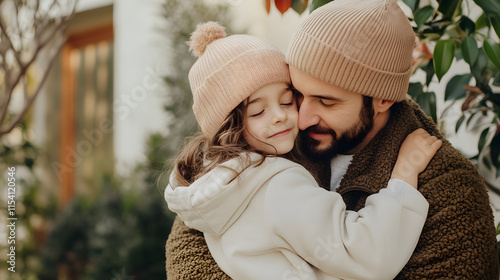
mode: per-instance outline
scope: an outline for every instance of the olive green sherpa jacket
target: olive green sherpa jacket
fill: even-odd
[[[419,177],[419,189],[429,202],[430,206],[428,216],[419,241],[413,255],[396,279],[499,279],[499,263],[493,216],[484,182],[474,165],[444,139],[442,146],[423,173]],[[406,100],[393,106],[389,122],[367,146],[354,157],[337,190],[343,197],[349,210],[357,210],[362,208],[367,197],[386,187],[398,155],[399,147],[407,135],[416,129],[422,127],[432,134],[442,138],[436,126],[413,101]],[[166,245],[166,266],[168,279],[231,279],[221,271],[212,258],[201,233],[186,227],[178,218],[174,224]]]

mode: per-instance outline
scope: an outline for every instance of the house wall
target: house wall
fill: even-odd
[[[165,101],[165,89],[161,81],[161,74],[167,67],[167,55],[162,47],[166,43],[161,33],[161,21],[160,6],[163,1],[155,0],[121,0],[114,3],[115,44],[116,48],[115,57],[115,141],[116,171],[121,174],[127,174],[136,164],[145,160],[146,141],[151,133],[158,132],[164,133],[167,121],[163,108]]]

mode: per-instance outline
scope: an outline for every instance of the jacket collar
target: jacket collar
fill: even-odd
[[[430,118],[425,115],[425,114],[414,101],[407,100],[392,105],[390,119],[386,125],[361,151],[354,155],[353,159],[337,190],[341,195],[351,192],[362,192],[370,194],[375,193],[386,186],[391,176],[392,170],[396,161],[400,147],[406,136],[416,129],[422,127],[432,134],[442,138],[436,126]]]

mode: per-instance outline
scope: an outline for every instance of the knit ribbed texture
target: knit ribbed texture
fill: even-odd
[[[203,133],[210,137],[216,134],[223,122],[231,111],[255,91],[266,85],[279,82],[290,83],[290,77],[284,54],[276,47],[261,38],[249,35],[234,35],[212,41],[191,68],[188,76],[193,95],[193,111]]]
[[[412,28],[407,18],[395,0],[335,0],[315,10],[300,27],[290,44],[287,59],[288,63],[309,74],[323,81],[347,90],[376,98],[399,101],[403,100],[407,93],[411,68],[412,53],[415,42],[415,36]]]

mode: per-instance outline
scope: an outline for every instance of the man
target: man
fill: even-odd
[[[301,26],[290,44],[288,59],[293,85],[300,92],[299,127],[301,131],[301,150],[316,162],[330,162],[332,171],[321,175],[323,181],[330,179],[330,189],[342,195],[349,209],[358,210],[363,207],[367,197],[386,186],[395,163],[400,145],[409,133],[420,127],[443,140],[443,145],[427,168],[419,177],[419,188],[430,204],[429,215],[416,248],[410,260],[396,279],[499,279],[499,263],[492,212],[483,180],[475,167],[440,134],[435,124],[420,109],[414,102],[405,99],[411,72],[411,57],[414,44],[414,34],[406,17],[394,0],[336,0],[314,11]],[[167,279],[229,279],[212,260],[201,233],[189,229],[177,219],[167,243]]]

